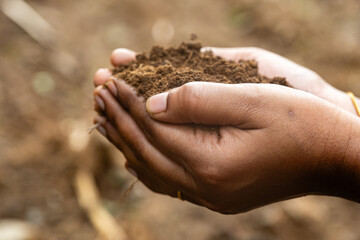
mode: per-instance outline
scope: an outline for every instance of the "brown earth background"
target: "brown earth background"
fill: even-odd
[[[52,46],[41,45],[0,11],[0,236],[10,229],[37,229],[37,239],[102,239],[84,211],[79,206],[75,189],[75,172],[80,168],[93,170],[101,197],[101,206],[113,215],[129,239],[152,240],[179,240],[185,239],[208,240],[247,240],[298,239],[355,240],[360,239],[360,205],[342,199],[326,197],[306,197],[274,204],[244,214],[224,216],[190,204],[152,193],[139,183],[124,201],[119,201],[121,194],[134,179],[121,166],[124,160],[119,152],[97,133],[89,135],[86,129],[92,125],[93,110],[92,95],[92,77],[98,67],[110,67],[109,56],[112,50],[118,47],[124,47],[139,51],[148,50],[155,42],[166,46],[177,45],[183,40],[188,39],[191,33],[197,33],[204,45],[229,47],[246,46],[257,46],[276,52],[318,72],[325,80],[342,90],[350,90],[360,97],[360,0],[262,0],[116,0],[99,1],[83,0],[76,1],[28,0],[28,4],[52,26]],[[27,225],[20,227],[9,219],[21,221]]]

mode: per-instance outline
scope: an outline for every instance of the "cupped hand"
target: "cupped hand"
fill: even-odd
[[[308,92],[325,100],[343,109],[356,115],[356,111],[351,101],[346,93],[335,88],[322,79],[317,73],[293,62],[292,61],[281,56],[266,50],[254,47],[228,48],[205,47],[201,51],[212,51],[215,55],[220,56],[228,60],[237,61],[241,59],[246,60],[257,60],[260,74],[270,77],[285,77],[288,82],[296,89]],[[117,66],[135,60],[136,52],[124,48],[120,48],[113,51],[111,55],[111,62],[113,66]],[[94,82],[95,86],[103,84],[110,78],[112,74],[111,70],[104,68],[106,69],[100,69],[95,73]],[[359,99],[356,100],[360,103]]]
[[[336,195],[340,181],[338,173],[340,164],[338,160],[343,160],[349,143],[349,136],[354,119],[352,115],[319,98],[304,92],[280,86],[268,84],[244,84],[234,85],[207,83],[191,83],[165,93],[150,98],[145,106],[143,98],[137,96],[133,89],[121,80],[113,79],[106,83],[107,88],[99,87],[95,90],[97,107],[104,115],[95,120],[101,124],[100,132],[124,153],[127,159],[127,167],[146,185],[154,191],[176,197],[177,191],[181,191],[184,199],[222,213],[238,213],[281,200],[312,193]]]

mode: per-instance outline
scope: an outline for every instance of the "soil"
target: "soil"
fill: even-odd
[[[190,41],[181,43],[178,48],[165,48],[157,45],[153,46],[149,54],[145,53],[137,54],[136,60],[126,65],[122,65],[117,67],[114,72],[114,76],[120,79],[123,79],[137,90],[138,94],[143,96],[146,99],[153,95],[181,86],[186,83],[195,81],[199,81],[231,84],[246,83],[265,83],[278,84],[286,86],[290,86],[285,79],[280,77],[270,78],[260,75],[258,71],[258,66],[256,60],[241,60],[237,62],[229,61],[214,55],[211,51],[201,52],[202,45],[195,36]]]

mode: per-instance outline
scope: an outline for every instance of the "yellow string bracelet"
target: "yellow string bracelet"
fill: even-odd
[[[360,115],[360,110],[355,97],[353,93],[351,92],[347,92],[347,94],[350,98],[355,108],[358,115],[359,117]]]

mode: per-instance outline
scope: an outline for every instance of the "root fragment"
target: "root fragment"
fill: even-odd
[[[93,125],[87,129],[88,133],[91,134],[99,125],[100,127],[100,122],[97,123]]]

